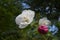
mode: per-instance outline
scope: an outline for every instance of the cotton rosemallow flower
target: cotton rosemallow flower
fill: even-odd
[[[45,25],[40,25],[38,28],[38,32],[42,34],[44,34],[48,33],[48,27]]]
[[[44,25],[48,26],[52,24],[51,23],[45,16],[43,19],[42,17],[39,21],[39,25]]]
[[[21,11],[23,12],[17,16],[15,20],[16,24],[20,26],[18,27],[21,29],[26,28],[26,26],[27,26],[32,22],[35,15],[35,12],[31,10],[23,10],[25,11]]]
[[[51,34],[54,35],[58,32],[58,28],[54,25],[53,25],[49,27],[49,31],[53,33]]]

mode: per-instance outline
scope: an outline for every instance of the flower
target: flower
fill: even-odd
[[[15,21],[18,26],[19,24],[19,28],[22,29],[29,25],[33,20],[34,16],[35,16],[35,12],[31,10],[26,10],[22,11],[22,14],[20,14],[16,17]]]
[[[23,9],[28,8],[30,8],[30,6],[26,3],[22,2],[22,5]]]
[[[48,27],[45,25],[41,25],[40,27],[39,25],[38,32],[42,34],[46,34],[48,31]]]
[[[52,24],[51,23],[45,16],[43,19],[42,17],[39,21],[39,25],[44,25],[48,26]]]
[[[58,28],[54,25],[53,25],[49,27],[49,31],[53,33],[51,34],[54,35],[58,32]]]

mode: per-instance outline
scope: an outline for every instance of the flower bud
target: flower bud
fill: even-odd
[[[41,25],[40,27],[39,25],[38,32],[42,34],[46,34],[48,31],[48,27],[45,25]]]

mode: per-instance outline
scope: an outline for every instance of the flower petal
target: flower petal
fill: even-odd
[[[24,10],[22,13],[22,15],[25,15],[31,17],[29,18],[33,18],[35,16],[35,12],[31,10]]]
[[[19,27],[21,29],[25,28],[29,25],[27,24],[20,24]]]
[[[15,20],[16,24],[19,25],[20,23],[21,21],[22,23],[23,18],[22,20],[22,15],[21,14],[17,16]]]
[[[47,25],[48,26],[52,23],[45,17],[39,20],[39,25]]]

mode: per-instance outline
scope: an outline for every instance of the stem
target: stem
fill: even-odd
[[[47,38],[42,34],[41,34],[44,39],[47,40]]]

